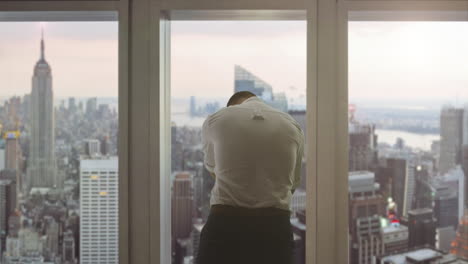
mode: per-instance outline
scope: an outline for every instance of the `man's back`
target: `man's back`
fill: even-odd
[[[291,197],[291,189],[295,189],[300,181],[300,171],[304,140],[303,134],[297,122],[288,115],[269,106],[256,97],[251,97],[241,104],[222,109],[208,118],[203,127],[203,136],[206,167],[216,175],[216,182],[212,191],[211,204],[224,204],[250,208],[269,207],[275,207],[288,210]]]

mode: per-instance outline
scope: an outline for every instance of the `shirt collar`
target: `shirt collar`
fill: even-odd
[[[253,96],[249,98],[242,102],[243,103],[249,102],[252,101],[261,101],[261,99],[256,96]]]

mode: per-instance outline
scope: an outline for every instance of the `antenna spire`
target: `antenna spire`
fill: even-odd
[[[44,49],[45,49],[44,40],[44,28],[45,27],[41,26],[41,60],[45,60]]]

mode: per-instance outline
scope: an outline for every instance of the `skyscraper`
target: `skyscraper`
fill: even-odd
[[[84,149],[85,155],[86,155],[92,158],[95,157],[100,156],[101,154],[101,143],[99,140],[95,139],[88,139],[84,140]]]
[[[349,171],[370,170],[376,164],[377,154],[377,136],[375,133],[375,126],[373,125],[360,124],[352,121],[349,125]]]
[[[80,160],[80,180],[81,184],[80,193],[80,210],[81,214],[80,221],[80,263],[85,264],[118,264],[118,158],[103,159]]]
[[[278,93],[274,94],[273,91],[272,86],[244,68],[238,65],[235,65],[234,82],[234,92],[247,91],[251,92],[260,98],[266,103],[275,108],[284,112],[287,112],[288,108],[288,102],[286,97],[284,93]]]
[[[441,138],[440,145],[440,152],[439,171],[443,174],[447,172],[458,164],[460,164],[461,158],[461,151],[463,136],[463,109],[456,108],[450,107],[446,107],[442,109],[440,120],[440,134]]]
[[[424,208],[420,209],[415,209],[408,212],[408,220],[407,225],[409,229],[409,248],[413,248],[423,246],[428,246],[435,247],[435,238],[436,220],[433,216],[433,210],[428,208]]]
[[[468,207],[468,144],[466,145],[464,145],[462,151],[462,167],[464,172],[465,178],[465,200],[464,202],[466,207]],[[468,127],[466,127],[467,132],[468,131]]]
[[[74,238],[73,233],[71,230],[67,230],[63,235],[62,256],[62,258],[65,264],[73,264],[77,263],[74,255],[75,247],[75,242]]]
[[[463,135],[462,146],[462,156],[461,161],[462,167],[464,171],[465,177],[465,194],[466,194],[468,194],[468,180],[467,181],[468,175],[468,104],[467,104],[464,109],[463,118],[463,124],[462,131]],[[464,203],[465,203],[465,206],[468,206],[468,195],[466,195]]]
[[[16,187],[13,181],[7,180],[0,180],[0,246],[1,244],[0,251],[2,254],[5,249],[6,242],[6,238],[8,234],[8,220],[9,216],[13,213],[16,207]]]
[[[250,72],[241,66],[235,64],[235,87],[234,92],[247,91],[251,92],[265,101],[273,101],[273,95],[272,86]]]
[[[20,131],[10,131],[5,134],[5,169],[12,175],[14,175],[18,191],[21,191],[23,187],[22,175],[20,165],[21,153],[21,149],[18,141],[19,141]]]
[[[30,111],[30,150],[28,162],[27,175],[28,188],[37,187],[46,187],[51,188],[59,184],[56,178],[56,163],[54,147],[55,134],[54,115],[54,110],[51,68],[45,59],[44,50],[44,40],[42,37],[41,42],[41,53],[39,61],[35,64],[34,73],[32,80],[31,102]]]
[[[462,130],[463,136],[463,145],[468,146],[468,104],[467,104],[464,109],[463,118],[463,126]]]
[[[381,194],[378,193],[379,188],[379,184],[375,182],[375,176],[373,172],[366,171],[349,172],[349,218],[351,245],[351,264],[368,264],[372,263],[372,257],[383,254],[384,252],[384,244],[381,231],[381,218],[385,212],[385,201]]]
[[[95,114],[97,110],[97,98],[89,98],[86,102],[86,115],[90,116]]]
[[[194,208],[193,207],[194,200],[193,193],[193,174],[186,172],[180,172],[175,175],[173,185],[173,194],[172,201],[173,199],[172,214],[173,223],[172,226],[172,233],[173,239],[188,238],[192,230],[193,223],[192,221]]]
[[[10,131],[5,133],[5,169],[18,171],[19,167],[20,149],[18,141],[20,135],[19,131]]]
[[[404,158],[386,158],[381,160],[384,161],[385,165],[379,169],[379,181],[383,186],[384,193],[389,194],[396,204],[396,211],[399,216],[407,216],[409,210],[413,209],[413,205],[415,201],[416,185],[416,173],[418,168],[414,165],[414,161]]]
[[[190,115],[193,116],[191,117],[196,116],[197,113],[196,108],[196,101],[195,96],[190,96]]]
[[[382,228],[382,233],[385,250],[385,254],[387,254],[402,251],[408,249],[408,235],[409,235],[407,226],[402,225],[390,225]]]
[[[460,221],[458,229],[455,240],[451,243],[451,247],[450,253],[451,253],[465,259],[468,259],[468,214],[465,214]]]

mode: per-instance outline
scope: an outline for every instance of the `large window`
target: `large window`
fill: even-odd
[[[0,142],[0,263],[118,263],[119,236],[118,231],[118,184],[119,180],[118,157],[118,22],[96,22],[0,22]]]
[[[207,116],[226,106],[228,99],[234,92],[246,90],[254,92],[263,100],[274,107],[291,115],[298,121],[304,130],[306,126],[306,23],[301,21],[194,21],[186,22],[176,21],[171,23],[171,127],[172,139],[171,146],[172,230],[172,263],[193,263],[193,257],[197,254],[200,232],[208,216],[210,205],[210,194],[215,180],[203,166],[203,154],[201,146],[201,127]],[[303,158],[302,184],[294,193],[291,206],[292,216],[291,220],[294,230],[296,263],[305,263],[305,211],[306,207],[305,164],[306,157]]]
[[[367,22],[348,22],[349,94],[349,213],[350,264],[375,263],[403,263],[402,258],[413,261],[448,261],[455,258],[468,258],[468,221],[465,209],[467,205],[466,178],[468,174],[468,63],[468,22]]]

